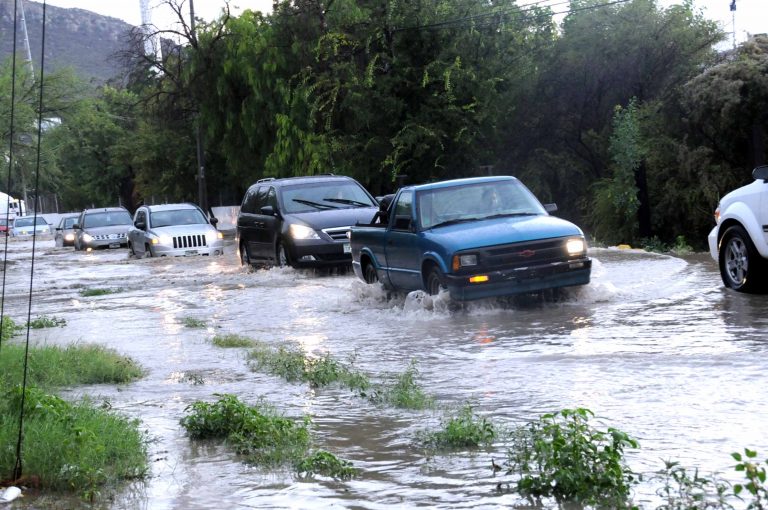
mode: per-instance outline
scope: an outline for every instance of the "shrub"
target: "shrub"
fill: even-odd
[[[624,465],[623,452],[626,447],[638,448],[637,442],[621,431],[611,428],[601,431],[590,426],[588,422],[593,413],[587,409],[580,408],[543,415],[538,421],[517,430],[507,459],[508,473],[517,473],[517,490],[523,496],[538,503],[541,498],[554,498],[559,504],[570,503],[618,508],[625,506],[629,497],[631,485],[637,481],[635,474]]]
[[[450,417],[445,421],[441,430],[423,435],[423,440],[427,446],[436,448],[455,447],[477,447],[483,444],[491,444],[496,437],[496,429],[490,421],[483,417],[477,416],[470,405],[466,405],[458,411],[456,415]]]

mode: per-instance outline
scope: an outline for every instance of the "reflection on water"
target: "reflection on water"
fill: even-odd
[[[717,470],[732,475],[730,452],[749,447],[767,453],[768,392],[764,391],[768,377],[766,297],[737,294],[722,288],[715,264],[704,255],[677,258],[636,251],[594,250],[593,282],[550,301],[536,299],[526,303],[486,300],[455,307],[445,296],[397,295],[358,281],[351,274],[333,275],[284,268],[248,271],[239,266],[232,245],[224,257],[130,260],[124,250],[80,254],[67,250],[50,250],[37,261],[34,313],[65,318],[67,327],[33,332],[42,342],[100,342],[136,359],[149,373],[143,380],[118,388],[104,386],[76,389],[109,398],[114,408],[139,418],[156,441],[152,443],[153,475],[141,491],[126,493],[113,508],[259,508],[384,507],[489,508],[514,505],[515,495],[494,490],[499,481],[490,468],[490,458],[503,459],[503,449],[429,457],[414,442],[419,431],[441,425],[442,410],[418,412],[377,407],[346,390],[335,388],[315,390],[248,369],[243,349],[218,349],[210,341],[214,334],[241,334],[270,344],[297,347],[343,361],[355,358],[355,367],[373,377],[401,372],[415,359],[423,386],[445,409],[468,403],[500,425],[521,424],[545,412],[574,407],[589,407],[608,424],[639,438],[642,449],[631,454],[632,466],[647,473],[662,467],[661,459],[676,459],[705,473]],[[295,478],[289,471],[276,473],[245,465],[223,445],[190,442],[178,425],[187,405],[197,400],[212,400],[220,393],[232,393],[249,403],[263,397],[291,417],[311,416],[316,445],[353,462],[363,475],[351,482]],[[24,275],[10,272],[5,312],[15,318],[25,312]],[[81,287],[123,287],[119,294],[89,298],[77,295]],[[24,243],[13,244],[14,271],[29,265]],[[184,316],[206,322],[206,328],[184,328]],[[639,489],[637,503],[650,505],[651,489]]]

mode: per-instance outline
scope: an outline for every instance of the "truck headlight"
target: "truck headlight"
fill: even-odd
[[[295,239],[321,239],[315,231],[315,230],[306,226],[298,224],[291,224],[289,228],[289,232],[291,237]]]
[[[476,266],[478,264],[477,255],[475,254],[464,254],[460,255],[454,255],[452,262],[452,270],[456,271],[464,267]]]
[[[566,250],[569,255],[575,255],[583,253],[586,251],[586,244],[584,239],[578,238],[573,238],[566,241]]]

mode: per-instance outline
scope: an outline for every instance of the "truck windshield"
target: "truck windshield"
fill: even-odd
[[[502,180],[431,189],[417,192],[417,208],[421,228],[426,229],[463,222],[509,216],[520,216],[546,214],[545,209],[529,190],[517,180]]]

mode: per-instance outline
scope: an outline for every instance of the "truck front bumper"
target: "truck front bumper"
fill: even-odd
[[[463,301],[494,297],[500,297],[539,291],[548,289],[589,284],[591,274],[591,259],[585,258],[536,266],[508,269],[486,272],[479,271],[468,275],[445,275],[446,285],[453,299]],[[476,283],[470,283],[470,276],[483,275],[488,277],[487,281]]]

